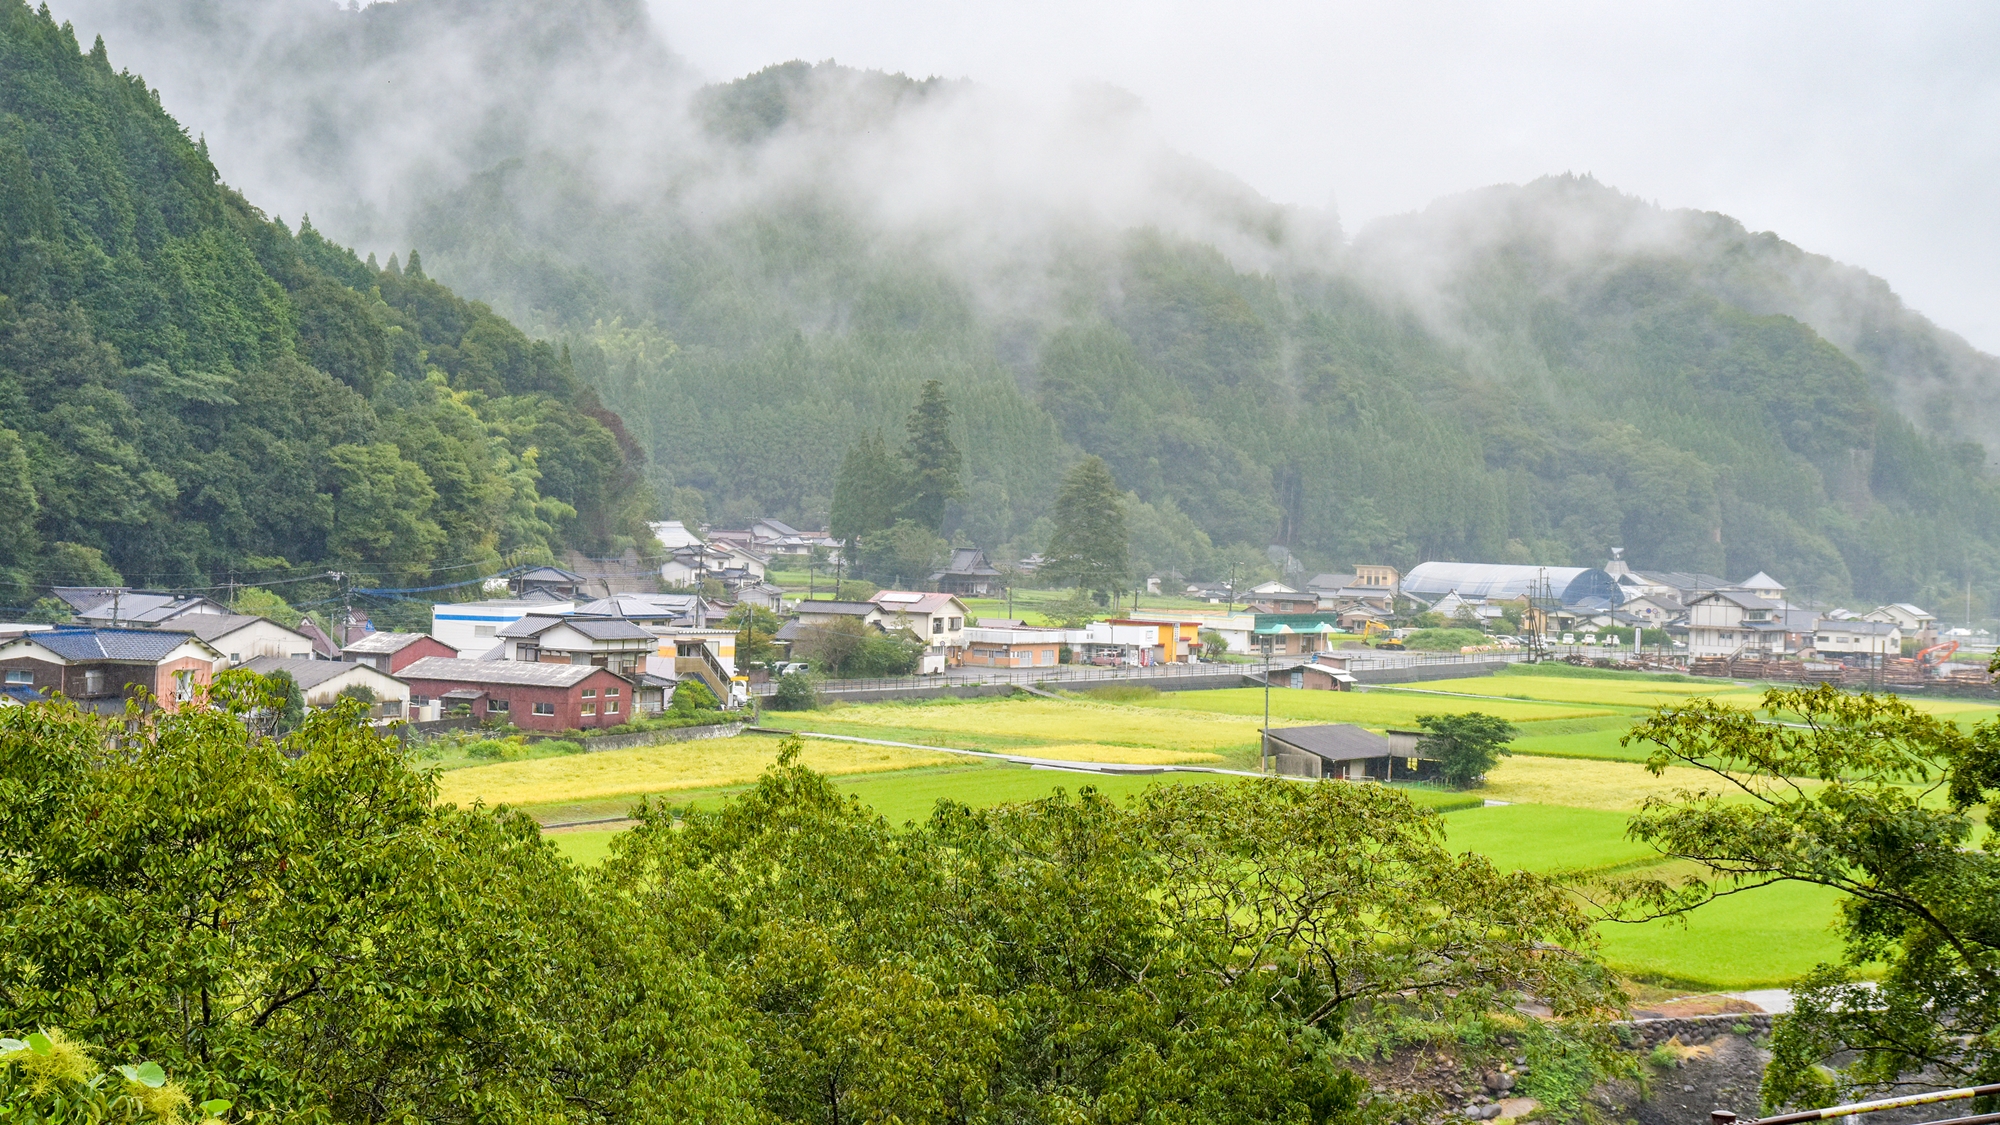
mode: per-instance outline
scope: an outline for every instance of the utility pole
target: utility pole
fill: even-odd
[[[1264,721],[1260,739],[1260,772],[1264,772],[1267,767],[1266,762],[1269,757],[1269,738],[1268,733],[1270,721],[1271,659],[1273,638],[1268,635],[1264,639]]]

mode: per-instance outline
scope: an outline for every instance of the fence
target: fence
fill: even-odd
[[[897,677],[822,680],[817,689],[823,694],[917,690],[956,686],[1003,685],[1053,685],[1061,687],[1123,683],[1171,683],[1188,680],[1263,676],[1266,666],[1263,662],[1249,663],[1198,662],[1112,668],[1081,665],[1012,669],[954,668],[942,673]],[[1338,653],[1347,660],[1350,671],[1512,663],[1525,659],[1525,654],[1505,653],[1459,654],[1409,652],[1397,653]],[[1286,672],[1308,661],[1284,657],[1267,665],[1273,674]],[[767,696],[776,692],[776,682],[752,685],[751,694]]]

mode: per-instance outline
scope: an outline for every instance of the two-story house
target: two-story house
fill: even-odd
[[[1761,656],[1783,651],[1784,624],[1777,619],[1782,609],[1755,593],[1740,589],[1725,589],[1697,595],[1687,604],[1688,654],[1691,658]]]
[[[1901,628],[1894,621],[1872,621],[1864,618],[1845,620],[1822,619],[1814,637],[1814,647],[1823,656],[1866,658],[1870,662],[1879,662],[1882,658],[1900,655],[1902,638]]]
[[[0,681],[13,698],[45,699],[59,692],[83,708],[105,714],[122,713],[129,699],[146,699],[147,705],[171,708],[196,700],[218,669],[227,665],[223,652],[190,634],[150,629],[91,629],[61,628],[22,635],[0,644]]]
[[[889,631],[907,630],[927,645],[920,670],[925,673],[943,671],[946,666],[961,663],[968,611],[958,597],[950,594],[887,590],[878,593],[869,601],[880,610],[880,626]]]
[[[512,661],[601,666],[622,674],[644,670],[646,657],[657,654],[658,642],[653,632],[623,619],[530,616],[500,629],[497,636],[505,647],[501,658]]]
[[[1861,619],[1869,622],[1897,624],[1901,637],[1915,639],[1920,647],[1928,647],[1937,643],[1937,620],[1932,614],[1912,604],[1906,603],[1894,603],[1878,607],[1864,615]]]

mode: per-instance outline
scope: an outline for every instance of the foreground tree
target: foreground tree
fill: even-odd
[[[1620,998],[1588,955],[1592,924],[1556,883],[1530,874],[1499,875],[1485,860],[1446,849],[1440,820],[1386,787],[1302,786],[1277,781],[1159,787],[1126,809],[1091,792],[983,811],[943,802],[926,822],[899,832],[823,777],[796,764],[797,740],[752,792],[714,812],[646,806],[600,872],[606,886],[652,927],[650,946],[708,960],[743,1006],[746,1037],[757,1045],[763,1105],[778,1120],[1322,1122],[1353,1118],[1366,1089],[1337,1059],[1337,1044],[1357,1029],[1501,1018],[1525,994],[1554,1008],[1555,1024],[1528,1021],[1547,1049],[1586,1059],[1603,1045],[1579,1030]]]
[[[405,766],[397,743],[368,727],[356,702],[308,713],[295,732],[275,740],[254,735],[245,717],[283,704],[258,678],[238,671],[220,678],[211,705],[101,718],[60,703],[0,709],[0,1011],[17,1032],[53,1027],[167,1067],[196,1099],[224,1098],[271,1120],[511,1122],[749,1118],[728,1107],[752,1083],[744,1049],[697,966],[645,956],[622,937],[626,921],[599,909],[534,822],[517,814],[436,805],[434,780]]]
[[[1101,458],[1093,456],[1084,458],[1065,475],[1053,510],[1054,530],[1044,554],[1040,575],[1055,585],[1069,585],[1103,595],[1123,592],[1129,573],[1128,541],[1123,498],[1107,465]]]
[[[2000,1081],[2000,914],[2000,835],[1993,832],[1992,810],[2000,799],[2000,725],[1990,721],[1967,733],[1892,696],[1852,695],[1825,686],[1766,692],[1762,714],[1702,698],[1652,716],[1624,739],[1652,747],[1647,765],[1656,775],[1672,765],[1702,770],[1715,784],[1648,801],[1631,821],[1630,834],[1705,872],[1678,885],[1652,882],[1626,886],[1635,914],[1684,912],[1719,897],[1791,880],[1841,891],[1842,960],[1818,966],[1795,986],[1796,1009],[1775,1028],[1763,1092],[1766,1107],[1817,1106],[1903,1083],[1960,1085]],[[1988,821],[1984,840],[1975,846],[1981,805]],[[1872,986],[1861,981],[1863,966],[1881,970]]]

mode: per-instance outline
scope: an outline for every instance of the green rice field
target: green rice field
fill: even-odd
[[[1511,666],[1498,674],[1341,693],[1274,689],[1269,694],[1273,725],[1350,721],[1375,730],[1412,728],[1421,714],[1479,711],[1510,719],[1522,732],[1486,787],[1468,794],[1409,788],[1412,798],[1443,813],[1449,847],[1483,854],[1502,867],[1582,878],[1675,874],[1649,847],[1626,838],[1626,819],[1642,798],[1700,782],[1697,770],[1656,777],[1643,770],[1644,746],[1620,747],[1620,737],[1654,708],[1704,695],[1747,708],[1761,705],[1762,686],[1570,668]],[[1139,688],[1097,698],[960,700],[837,706],[812,713],[764,716],[768,725],[922,745],[1109,761],[1205,761],[1232,768],[1252,767],[1266,700],[1261,688],[1157,694]],[[1716,900],[1683,920],[1601,926],[1601,954],[1613,968],[1635,980],[1679,990],[1731,990],[1780,985],[1841,952],[1834,931],[1838,897],[1823,889],[1781,884]],[[948,765],[837,774],[836,783],[897,825],[920,820],[942,799],[982,806],[1029,800],[1089,786],[1123,801],[1156,784],[1227,784],[1226,777],[1193,773],[1111,776],[1064,773],[969,759]],[[552,832],[552,842],[581,864],[602,860],[617,829],[613,827]],[[1968,727],[2000,712],[1979,701],[1912,698],[1912,705]],[[613,815],[629,798],[528,807],[545,822],[576,814]],[[673,801],[712,806],[743,787],[674,790]]]

